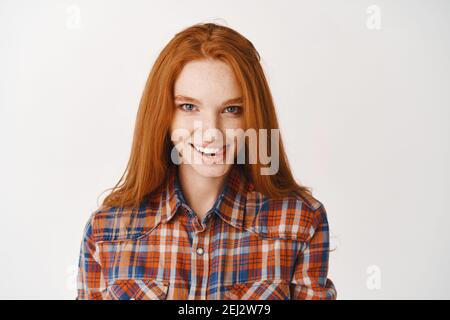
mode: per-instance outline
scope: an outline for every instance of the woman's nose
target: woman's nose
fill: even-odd
[[[203,126],[205,130],[210,129],[219,129],[220,124],[220,120],[218,116],[214,114],[210,114],[212,115],[205,116],[203,120]]]
[[[202,140],[201,144],[207,145],[221,138],[221,132],[220,127],[221,125],[219,117],[215,116],[210,116],[202,119],[201,126],[201,130],[196,130],[201,132],[202,136],[201,140]]]

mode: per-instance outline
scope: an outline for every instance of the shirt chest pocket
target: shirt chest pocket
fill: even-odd
[[[107,294],[107,298],[113,300],[166,300],[167,296],[168,288],[168,283],[154,279],[133,279],[117,279],[110,285],[106,288]]]
[[[225,300],[290,300],[290,289],[289,282],[285,280],[259,280],[261,281],[252,282],[238,283],[225,287],[223,298]]]

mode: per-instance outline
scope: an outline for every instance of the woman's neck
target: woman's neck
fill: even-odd
[[[205,177],[199,174],[189,165],[180,165],[178,168],[178,175],[181,189],[187,203],[190,207],[197,215],[201,220],[205,215],[213,206],[222,189],[224,183],[227,175],[225,175],[218,177]]]

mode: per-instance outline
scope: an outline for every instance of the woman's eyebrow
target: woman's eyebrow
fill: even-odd
[[[197,99],[190,97],[181,95],[177,95],[173,98],[175,98],[175,100],[181,100],[197,104],[202,104],[200,103],[202,102]],[[232,98],[227,100],[222,103],[223,105],[235,103],[242,103],[243,100],[242,97],[235,97],[237,98]]]

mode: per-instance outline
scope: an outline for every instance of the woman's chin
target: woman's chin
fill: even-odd
[[[229,164],[214,164],[210,165],[202,164],[192,164],[190,165],[196,173],[202,176],[207,177],[220,177],[224,175],[231,169],[231,165]]]

